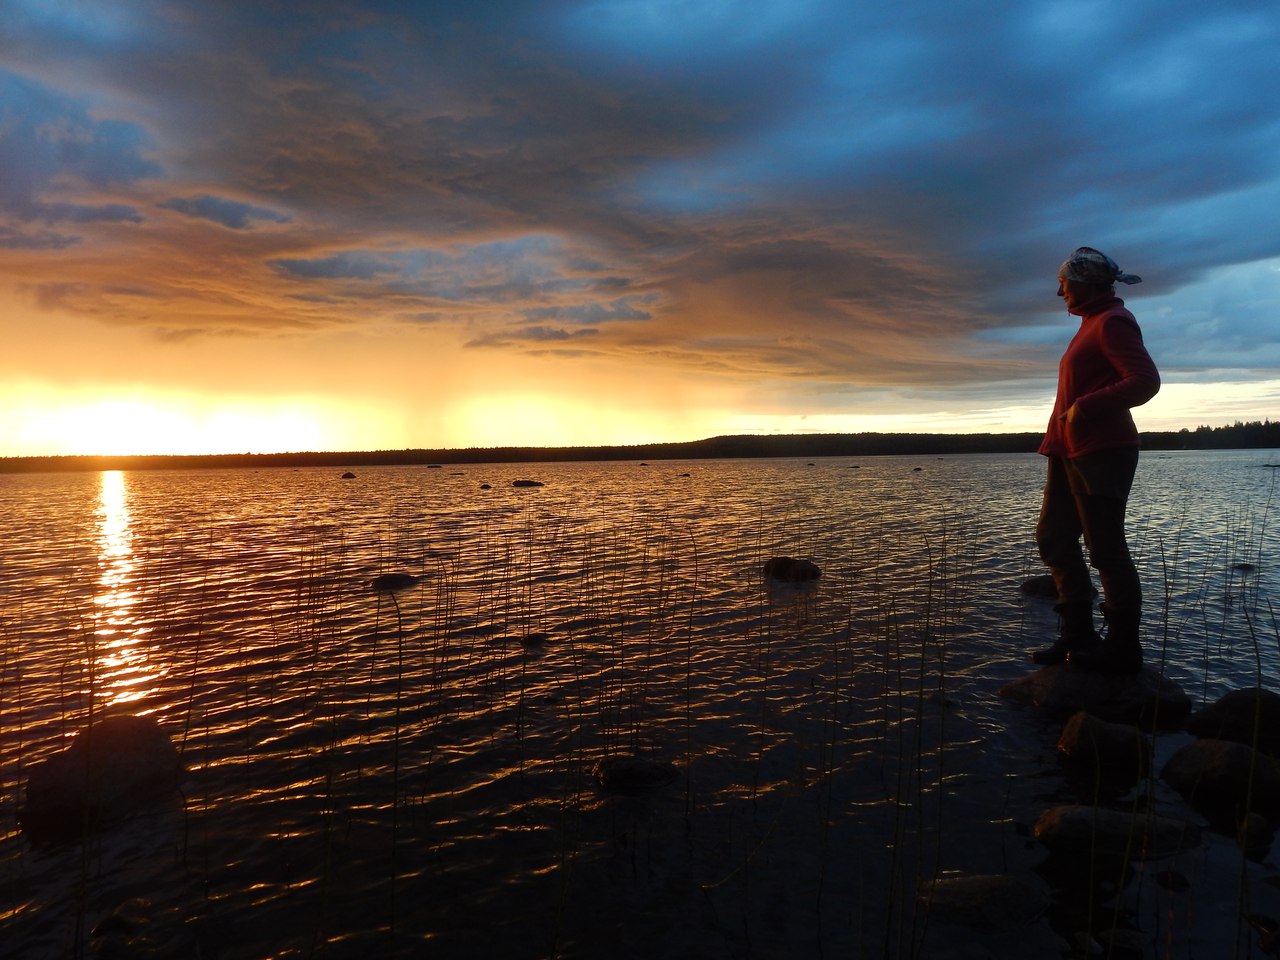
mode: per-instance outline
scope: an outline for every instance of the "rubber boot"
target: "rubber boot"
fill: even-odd
[[[1142,650],[1139,638],[1140,611],[1111,612],[1104,604],[1103,610],[1108,626],[1105,636],[1097,646],[1089,650],[1082,649],[1071,652],[1068,656],[1069,665],[1082,670],[1109,675],[1127,675],[1139,673],[1142,666]]]
[[[1099,634],[1094,630],[1091,603],[1058,604],[1054,609],[1059,613],[1059,636],[1050,647],[1034,651],[1030,655],[1032,662],[1041,666],[1057,665],[1068,661],[1070,654],[1076,651],[1092,650],[1099,644]]]

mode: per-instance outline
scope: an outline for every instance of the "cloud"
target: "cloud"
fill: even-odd
[[[869,5],[817,0],[769,5],[608,0],[415,5],[337,0],[315,9],[157,3],[18,4],[0,58],[0,247],[22,251],[25,282],[58,284],[72,252],[81,287],[46,304],[154,328],[271,332],[341,328],[506,351],[517,358],[559,348],[661,372],[673,382],[701,376],[751,389],[765,381],[781,404],[839,396],[998,395],[1036,403],[1072,330],[1053,293],[1055,268],[1074,246],[1097,245],[1147,281],[1126,293],[1163,368],[1186,378],[1207,367],[1267,378],[1280,363],[1275,315],[1280,239],[1271,222],[1280,199],[1279,24],[1269,3],[1134,0],[1120,30],[1111,10],[1036,0],[994,8],[978,0]],[[143,310],[108,289],[121,276],[143,277],[173,308]]]
[[[0,226],[0,248],[11,249],[44,250],[62,250],[80,241],[78,237],[46,231],[29,232],[6,226]]]
[[[161,174],[160,165],[142,155],[148,141],[144,130],[132,122],[94,118],[80,101],[57,93],[6,69],[0,64],[0,170],[0,214],[19,222],[138,222],[141,218],[131,204],[97,201],[101,194]]]
[[[516,346],[533,345],[539,348],[529,352],[537,354],[548,352],[547,347],[551,345],[552,351],[565,355],[581,356],[582,350],[565,350],[563,345],[597,337],[600,332],[597,328],[569,329],[535,325],[487,334],[468,341],[463,345],[465,349],[509,349]]]
[[[105,204],[35,203],[29,207],[29,217],[51,223],[57,222],[64,223],[119,222],[141,223],[143,219],[135,207],[125,204]]]
[[[399,269],[391,259],[377,254],[358,252],[345,252],[324,257],[308,259],[298,258],[287,258],[275,260],[272,264],[283,272],[304,279],[347,279],[370,280],[380,276],[398,273]]]
[[[267,208],[208,195],[186,198],[173,198],[158,204],[163,208],[172,210],[194,218],[209,220],[231,229],[249,229],[255,221],[266,221],[276,223],[289,223],[293,217]]]
[[[270,264],[286,276],[307,280],[362,282],[365,296],[416,295],[454,303],[522,304],[528,300],[578,294],[601,286],[612,293],[620,284],[614,276],[598,277],[584,269],[583,263],[554,238],[532,235],[476,244],[458,244],[443,248],[418,248],[402,250],[347,250],[316,257],[275,259]]]
[[[636,306],[637,302],[655,300],[654,294],[640,298],[625,297],[605,303],[595,302],[561,306],[535,307],[524,310],[524,316],[531,321],[557,320],[578,325],[594,325],[602,323],[651,320],[651,313]]]

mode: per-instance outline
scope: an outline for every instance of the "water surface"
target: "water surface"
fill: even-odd
[[[1043,857],[1028,828],[1048,803],[1074,799],[1056,764],[1055,730],[996,695],[1057,628],[1050,604],[1021,595],[1019,582],[1040,572],[1032,537],[1044,467],[1038,456],[983,456],[362,468],[349,480],[337,469],[0,475],[0,935],[24,957],[78,956],[96,923],[128,898],[148,899],[156,937],[179,954],[232,958],[405,956],[608,957],[987,956],[1005,934],[959,937],[915,902],[920,884],[951,873],[1029,872]],[[1274,451],[1145,454],[1131,505],[1131,536],[1147,592],[1146,647],[1199,703],[1240,685],[1275,685],[1280,662],[1275,616]],[[191,773],[182,798],[80,845],[35,846],[20,832],[17,814],[25,773],[96,716],[115,710],[154,715],[180,746]],[[1194,895],[1132,893],[1135,924],[1185,956],[1238,931],[1231,907],[1277,874],[1268,864],[1240,864],[1225,840],[1206,854]],[[633,798],[602,792],[590,774],[597,761],[625,754],[674,762],[675,782]],[[824,571],[815,589],[776,588],[759,576],[764,559],[782,554],[812,558]],[[1013,936],[1019,955],[1059,955],[1063,934],[1044,921]],[[1214,892],[1232,919],[1206,925],[1201,904],[1223,869],[1238,889]],[[412,573],[418,584],[393,595],[369,588],[376,575]],[[1145,803],[1178,806],[1157,784]],[[1175,733],[1157,744],[1165,755],[1182,742]]]

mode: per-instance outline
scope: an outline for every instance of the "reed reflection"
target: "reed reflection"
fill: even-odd
[[[99,590],[93,599],[98,612],[95,621],[95,671],[99,692],[109,706],[140,700],[153,690],[161,672],[150,661],[146,639],[147,629],[136,621],[134,611],[140,597],[135,584],[135,563],[127,481],[122,471],[107,471],[102,474],[98,512]]]

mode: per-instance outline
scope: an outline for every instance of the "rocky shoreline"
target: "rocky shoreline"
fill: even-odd
[[[1129,958],[1160,956],[1173,942],[1229,940],[1218,944],[1214,956],[1280,956],[1280,870],[1269,858],[1280,817],[1280,696],[1263,688],[1238,689],[1197,711],[1179,685],[1150,665],[1134,676],[1108,677],[1063,666],[1043,667],[1006,685],[998,693],[1061,726],[1056,745],[1063,777],[1081,802],[1052,804],[1041,812],[1028,832],[1045,856],[1031,871],[1009,875],[951,875],[920,885],[919,906],[944,924],[967,928],[988,942],[1004,942],[1019,929],[1033,941],[1033,926],[1048,924],[1073,956]]]

